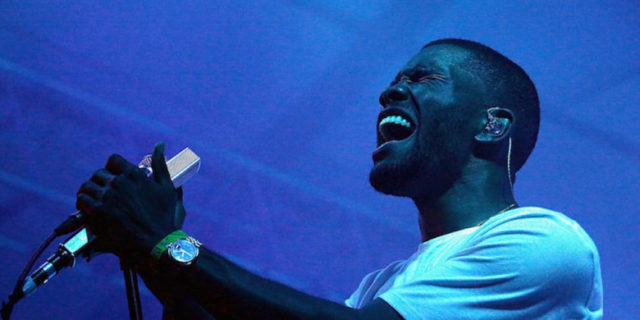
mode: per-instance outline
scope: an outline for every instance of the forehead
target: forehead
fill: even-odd
[[[403,70],[409,70],[417,68],[424,68],[442,72],[449,71],[451,67],[463,62],[472,54],[467,50],[458,46],[447,44],[438,44],[423,48],[420,52],[413,57],[411,59],[403,68]]]

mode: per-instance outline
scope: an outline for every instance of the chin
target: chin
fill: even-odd
[[[386,159],[375,164],[371,170],[369,176],[370,183],[373,188],[379,192],[389,195],[408,197],[414,199],[418,198],[431,199],[437,198],[447,191],[451,186],[453,182],[459,178],[460,174],[458,163],[455,159],[449,158],[445,161],[434,163],[428,161],[420,161],[416,158],[410,158],[403,161],[390,161],[390,159]]]
[[[417,190],[413,185],[413,181],[415,181],[419,171],[419,167],[416,165],[387,161],[382,161],[374,165],[370,172],[369,177],[370,185],[377,191],[389,195],[409,197],[414,196]]]

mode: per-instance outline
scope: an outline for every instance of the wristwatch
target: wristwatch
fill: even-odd
[[[199,248],[201,244],[199,241],[189,236],[185,238],[180,238],[168,244],[167,245],[167,251],[168,255],[171,260],[179,265],[184,266],[190,265],[195,261],[199,254]]]

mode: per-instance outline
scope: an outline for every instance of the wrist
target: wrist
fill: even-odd
[[[195,261],[199,254],[199,249],[201,243],[181,230],[175,230],[167,235],[156,244],[151,250],[150,255],[156,260],[160,260],[162,256],[166,256],[175,264],[182,267],[191,265]]]

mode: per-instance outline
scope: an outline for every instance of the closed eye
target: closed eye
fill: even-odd
[[[426,74],[422,73],[412,74],[414,75],[409,76],[399,73],[390,85],[394,85],[402,81],[402,80],[406,80],[408,84],[415,83],[424,83],[432,81],[444,81],[447,79],[443,75],[439,74],[431,73]]]
[[[412,81],[410,78],[409,81],[414,82],[422,83],[424,82],[437,80],[438,81],[444,81],[445,79],[445,77],[439,74],[425,74],[427,75],[420,76],[416,81]]]

